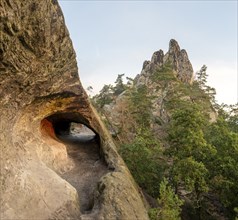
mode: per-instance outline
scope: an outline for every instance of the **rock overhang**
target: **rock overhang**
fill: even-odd
[[[0,43],[0,69],[1,94],[0,101],[1,123],[0,129],[1,153],[1,219],[33,219],[37,217],[43,219],[56,218],[79,218],[82,214],[79,209],[79,202],[77,192],[71,185],[61,178],[58,174],[70,169],[72,164],[67,155],[66,146],[55,137],[53,124],[44,119],[53,115],[61,114],[69,121],[79,121],[91,128],[100,136],[101,152],[109,167],[117,173],[133,190],[128,191],[126,184],[117,181],[112,175],[110,179],[114,184],[106,186],[110,193],[120,194],[119,185],[128,194],[128,198],[120,198],[120,202],[113,206],[114,197],[105,197],[104,201],[97,213],[99,218],[105,218],[111,214],[122,217],[130,216],[134,219],[137,219],[136,211],[147,220],[148,217],[136,185],[122,160],[118,154],[111,138],[96,112],[91,105],[78,77],[78,71],[74,52],[67,28],[65,27],[63,15],[57,2],[48,0],[44,1],[31,0],[23,2],[19,0],[13,1],[3,0],[0,2],[2,13],[2,22],[0,26],[1,35],[3,39]],[[131,208],[126,206],[129,198]],[[98,195],[99,203],[103,195]],[[137,198],[135,202],[131,198]],[[120,214],[117,210],[123,210]]]

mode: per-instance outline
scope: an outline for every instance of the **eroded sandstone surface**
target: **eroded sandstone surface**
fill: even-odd
[[[89,102],[86,94],[79,80],[75,54],[64,20],[61,10],[56,0],[0,0],[0,85],[0,161],[1,165],[0,194],[0,219],[12,219],[149,219],[138,189],[127,168],[119,155],[107,131]],[[57,129],[66,130],[71,122],[81,123],[94,131],[97,137],[97,149],[85,151],[85,158],[94,152],[88,160],[95,159],[95,165],[100,174],[95,180],[90,179],[89,184],[93,183],[89,197],[91,206],[84,202],[87,212],[83,212],[81,194],[77,187],[73,186],[72,181],[77,181],[78,176],[71,181],[67,176],[71,171],[76,175],[80,161],[71,156],[75,150],[75,144],[73,147],[57,136]],[[76,157],[82,156],[76,147]]]
[[[142,70],[140,74],[136,77],[137,84],[142,83],[146,84],[150,83],[148,78],[153,72],[167,64],[170,64],[173,70],[173,74],[176,75],[174,76],[184,83],[188,83],[190,84],[193,82],[194,78],[194,73],[192,65],[188,57],[187,53],[185,49],[180,49],[180,47],[177,41],[173,39],[171,39],[169,43],[169,47],[168,52],[164,54],[163,50],[161,50],[154,52],[152,56],[151,61],[145,60],[147,61],[144,61]]]

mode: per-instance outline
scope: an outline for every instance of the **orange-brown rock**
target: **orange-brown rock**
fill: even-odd
[[[148,218],[147,213],[137,187],[124,163],[118,154],[112,141],[94,109],[90,105],[88,98],[79,80],[75,54],[64,20],[61,10],[56,0],[0,0],[0,38],[0,151],[1,168],[0,191],[0,219],[144,219]],[[70,184],[64,176],[78,165],[68,154],[67,144],[56,136],[56,130],[58,126],[64,126],[72,122],[82,123],[94,131],[99,141],[101,166],[105,166],[105,171],[93,186],[93,195],[89,196],[92,201],[90,210],[83,210],[80,203],[81,195],[77,189]]]

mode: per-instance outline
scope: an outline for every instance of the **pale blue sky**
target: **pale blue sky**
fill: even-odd
[[[142,65],[144,60],[150,60],[153,52],[162,49],[167,53],[169,41],[172,38],[178,41],[181,48],[186,49],[195,71],[198,71],[203,64],[208,65],[209,84],[217,89],[217,98],[220,103],[234,104],[238,101],[237,88],[237,14],[238,9],[237,1],[143,1],[91,1],[69,0],[59,0],[76,52],[81,80],[84,87],[92,86],[97,93],[104,84],[112,84],[115,80],[118,74],[125,73],[127,76],[134,77],[141,71]]]

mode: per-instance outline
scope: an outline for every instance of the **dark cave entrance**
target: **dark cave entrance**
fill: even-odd
[[[74,112],[71,112],[67,113],[56,113],[44,119],[46,120],[51,124],[54,131],[56,137],[60,140],[64,142],[67,139],[77,139],[82,141],[83,142],[90,141],[88,140],[97,142],[98,145],[100,145],[100,140],[99,136],[93,129],[89,127],[88,122],[85,118],[78,113]]]

